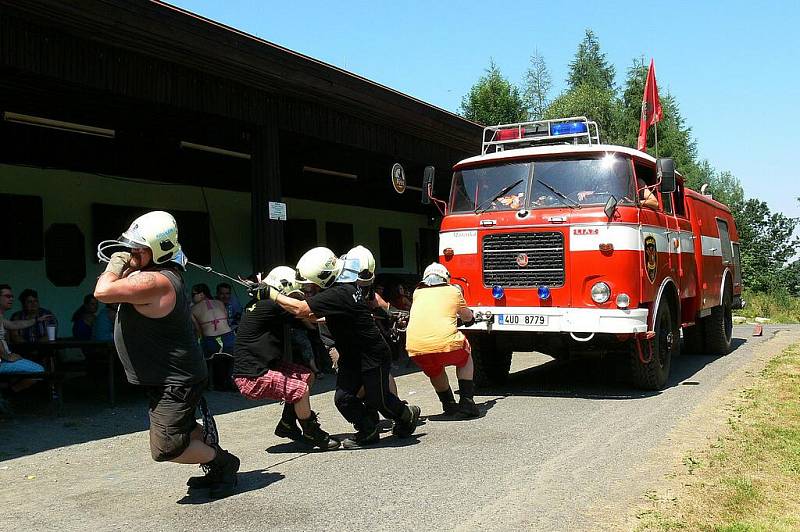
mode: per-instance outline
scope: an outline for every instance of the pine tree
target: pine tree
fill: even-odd
[[[571,89],[575,89],[581,85],[586,84],[599,89],[614,91],[615,68],[607,63],[605,54],[601,52],[598,40],[592,30],[587,28],[583,39],[579,45],[575,57],[569,66],[570,71],[567,81]]]
[[[524,103],[519,93],[519,89],[508,81],[502,74],[494,61],[490,60],[489,66],[486,70],[486,74],[471,88],[469,93],[461,100],[462,116],[468,119],[483,125],[492,125],[524,121],[527,114]]]
[[[552,85],[552,80],[549,70],[543,57],[538,50],[534,50],[525,77],[524,100],[527,107],[529,120],[539,120],[543,118],[548,105],[549,92]]]

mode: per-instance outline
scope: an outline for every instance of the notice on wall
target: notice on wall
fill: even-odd
[[[269,216],[269,220],[276,220],[287,221],[287,211],[286,204],[281,202],[269,202],[268,206]]]

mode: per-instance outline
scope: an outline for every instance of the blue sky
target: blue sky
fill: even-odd
[[[323,1],[275,2],[252,0],[173,0],[173,4],[357,74],[456,113],[464,96],[493,58],[505,76],[515,83],[521,83],[532,52],[537,49],[545,58],[554,80],[553,97],[564,89],[568,65],[587,27],[594,30],[610,63],[616,67],[619,86],[634,57],[655,58],[659,91],[673,93],[698,142],[699,154],[719,170],[729,170],[741,180],[747,196],[766,200],[773,210],[800,217],[800,112],[800,46],[796,35],[800,20],[800,1],[648,2],[466,1]]]

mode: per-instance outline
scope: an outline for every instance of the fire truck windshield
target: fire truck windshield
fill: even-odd
[[[561,207],[579,207],[583,205],[604,204],[612,194],[622,204],[632,204],[635,192],[630,173],[630,165],[626,157],[615,155],[608,155],[594,158],[546,159],[464,169],[454,173],[449,212],[493,211]],[[518,183],[497,198],[492,197],[513,183]]]

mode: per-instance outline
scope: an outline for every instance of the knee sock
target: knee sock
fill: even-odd
[[[451,404],[455,403],[455,400],[452,389],[449,387],[444,391],[436,392],[438,396],[440,401],[443,405],[447,404]]]
[[[295,410],[294,405],[287,402],[284,405],[283,411],[281,416],[281,420],[291,426],[295,425],[298,418],[297,418]]]
[[[459,386],[459,390],[460,400],[463,401],[474,402],[474,391],[475,389],[473,380],[458,379]]]

